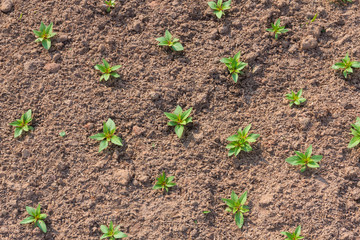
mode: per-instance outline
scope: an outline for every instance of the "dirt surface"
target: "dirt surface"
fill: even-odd
[[[216,20],[205,1],[158,0],[152,1],[131,0],[118,2],[114,10],[108,15],[101,8],[101,0],[63,1],[14,0],[10,11],[0,15],[0,239],[100,239],[100,225],[113,220],[132,239],[258,239],[263,240],[284,239],[280,231],[293,231],[299,224],[306,239],[319,240],[345,240],[360,239],[359,149],[346,149],[350,138],[350,125],[359,116],[360,88],[359,70],[346,79],[329,67],[348,53],[353,60],[360,60],[360,12],[358,0],[351,4],[337,4],[326,1],[271,1],[233,0],[231,9],[222,20]],[[252,132],[261,134],[251,153],[242,153],[236,158],[227,158],[226,138],[251,122]],[[232,190],[239,194],[247,190],[250,212],[246,215],[244,228],[238,229],[231,214],[227,213],[221,198],[228,198]],[[185,108],[193,107],[193,122],[182,140],[178,140],[173,129],[166,125],[167,119],[163,112],[173,111],[178,104]],[[113,147],[97,154],[99,143],[88,137],[101,131],[102,125],[110,116],[118,127],[117,133],[124,139],[124,147]],[[296,150],[303,151],[311,144],[314,154],[324,155],[320,168],[303,173],[284,161]],[[26,217],[25,206],[35,207],[39,202],[47,215],[48,234],[19,223]],[[220,59],[234,55],[238,50],[243,52],[241,59],[250,64],[237,84],[232,81]],[[33,131],[18,139],[13,138],[14,128],[8,125],[31,107],[34,114]],[[58,33],[49,52],[36,42],[32,29],[39,29],[40,21],[54,24],[54,31]],[[98,74],[93,68],[103,57],[113,65],[121,64],[121,78],[100,84]],[[154,39],[163,35],[167,28],[186,47],[183,53],[174,53],[158,46]],[[167,194],[152,190],[155,179],[162,171],[174,176],[178,185]],[[302,88],[307,102],[303,107],[290,108],[284,94]],[[264,30],[279,17],[290,31],[276,40]],[[314,23],[306,24],[316,13],[320,14]],[[61,130],[67,131],[66,138],[58,136]],[[206,209],[212,213],[203,214]]]

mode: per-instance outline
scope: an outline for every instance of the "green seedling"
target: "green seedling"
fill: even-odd
[[[226,139],[231,142],[225,147],[230,150],[229,151],[228,156],[232,156],[233,155],[237,156],[241,151],[249,152],[253,150],[249,143],[256,142],[256,139],[261,135],[257,134],[248,134],[249,131],[251,127],[251,124],[250,124],[242,130],[240,127],[238,131],[237,130],[237,134],[233,135]]]
[[[348,145],[348,148],[352,148],[356,146],[360,143],[360,119],[358,116],[355,123],[356,124],[351,124],[353,128],[351,128],[351,133],[353,136],[353,137],[350,141]]]
[[[238,79],[238,74],[243,74],[242,70],[248,65],[247,63],[243,62],[240,61],[241,52],[239,51],[233,58],[229,57],[230,58],[223,58],[219,61],[223,63],[227,66],[227,67],[231,76],[235,83],[237,83]]]
[[[172,40],[172,36],[168,30],[165,31],[165,35],[166,36],[155,39],[160,43],[157,45],[162,46],[168,46],[175,51],[183,51],[184,49],[181,43],[180,43],[178,38],[173,38]]]
[[[208,214],[212,212],[210,211],[203,211],[204,214]]]
[[[302,89],[301,89],[296,93],[292,91],[291,92],[290,94],[286,94],[286,98],[290,101],[290,107],[294,105],[293,104],[297,105],[301,105],[302,103],[306,101],[306,99],[301,97],[302,93]]]
[[[32,112],[30,108],[28,111],[21,116],[21,118],[16,120],[16,121],[9,123],[11,126],[15,126],[14,138],[15,138],[19,137],[22,133],[23,131],[27,132],[28,131],[33,130],[33,127],[28,125],[32,120]]]
[[[45,233],[47,232],[47,228],[45,223],[44,220],[47,216],[46,214],[41,214],[40,209],[41,208],[40,204],[37,205],[39,206],[35,209],[31,207],[26,206],[26,210],[30,216],[21,221],[20,224],[27,224],[32,223],[34,227],[39,227],[40,230]]]
[[[108,13],[112,10],[110,9],[115,7],[115,0],[107,0],[109,1],[105,0],[105,4],[107,7],[106,11],[107,11]]]
[[[121,76],[116,72],[114,71],[119,70],[117,69],[121,68],[121,65],[117,65],[112,67],[110,67],[109,63],[104,59],[102,59],[104,65],[97,64],[94,68],[102,73],[103,73],[100,78],[100,82],[101,81],[104,79],[106,82],[111,76],[115,78],[119,78]]]
[[[42,21],[40,27],[39,31],[33,30],[33,31],[37,38],[35,41],[36,42],[41,42],[43,46],[46,50],[49,50],[51,46],[51,38],[55,36],[57,34],[52,32],[53,30],[53,23],[50,23],[47,27]]]
[[[94,139],[102,142],[100,142],[99,152],[100,152],[107,148],[110,141],[114,144],[119,146],[123,146],[121,138],[120,138],[114,134],[116,129],[115,123],[114,123],[112,119],[109,118],[103,125],[103,133],[100,133],[92,136],[89,138]]]
[[[223,3],[223,0],[218,0],[217,3],[213,2],[208,2],[208,4],[213,11],[216,16],[220,19],[223,16],[221,15],[225,15],[224,11],[227,10],[229,10],[231,8],[230,3],[231,5],[231,0],[228,1]]]
[[[304,237],[300,236],[301,232],[301,226],[299,225],[296,229],[294,233],[286,232],[281,232],[281,234],[285,235],[287,238],[284,240],[297,240],[304,239]]]
[[[288,32],[290,30],[286,29],[285,30],[285,26],[280,26],[280,19],[279,19],[273,24],[271,23],[272,28],[266,29],[266,30],[270,32],[274,32],[275,33],[275,37],[276,41],[278,39],[278,35],[284,33]]]
[[[65,137],[66,136],[66,132],[64,131],[62,131],[58,134],[62,137]]]
[[[346,55],[342,60],[342,62],[335,63],[332,67],[332,69],[338,70],[339,69],[343,71],[343,74],[346,79],[348,75],[348,74],[353,73],[353,69],[351,68],[360,68],[360,62],[356,61],[351,61],[347,52]]]
[[[318,162],[320,162],[323,157],[322,155],[317,155],[311,156],[312,152],[312,145],[310,145],[307,149],[304,155],[302,152],[295,151],[296,155],[288,158],[285,161],[292,165],[300,165],[302,166],[300,171],[303,172],[305,171],[307,167],[312,168],[317,168],[319,167]]]
[[[178,105],[173,113],[171,113],[165,112],[164,114],[171,120],[168,122],[168,126],[175,126],[175,132],[179,138],[181,138],[183,134],[185,127],[185,125],[191,122],[192,122],[192,117],[189,117],[190,114],[192,110],[192,108],[190,108],[187,110],[183,112],[182,108],[179,106]]]
[[[166,190],[167,193],[169,189],[169,188],[174,186],[177,184],[173,182],[174,176],[172,176],[166,177],[166,175],[164,171],[157,179],[157,181],[153,188],[155,190],[159,189]]]
[[[100,228],[103,234],[100,239],[104,239],[107,238],[110,240],[112,240],[124,238],[128,237],[127,234],[124,233],[119,230],[120,229],[120,225],[119,225],[114,228],[113,226],[113,222],[111,220],[109,227],[108,227],[105,225],[101,225]]]
[[[244,205],[247,199],[247,191],[245,191],[239,198],[237,195],[234,191],[232,191],[230,199],[226,199],[222,198],[222,199],[226,204],[228,206],[226,209],[227,212],[232,212],[230,213],[235,214],[234,218],[235,218],[236,225],[240,228],[242,228],[244,222],[244,218],[243,214],[249,211],[249,207]]]

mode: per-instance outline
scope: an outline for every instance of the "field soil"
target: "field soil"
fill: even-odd
[[[205,1],[165,0],[119,0],[109,15],[102,9],[102,1],[88,0],[29,1],[14,0],[10,10],[0,14],[0,238],[6,240],[47,239],[100,239],[100,225],[114,221],[132,239],[146,240],[211,239],[282,240],[281,231],[293,231],[300,224],[306,240],[360,240],[360,216],[359,149],[346,149],[350,138],[350,126],[360,114],[360,71],[356,70],[347,79],[330,67],[348,53],[353,60],[360,60],[360,9],[358,0],[345,4],[335,2],[306,0],[299,1],[233,0],[232,7],[220,21],[216,18]],[[261,134],[251,153],[242,153],[232,158],[227,157],[226,138],[252,122],[251,132]],[[245,223],[242,229],[238,228],[221,198],[229,198],[232,190],[239,194],[248,191],[249,213],[245,215]],[[110,117],[117,124],[117,133],[124,141],[124,147],[112,146],[98,154],[99,142],[88,137],[102,131],[102,123]],[[192,107],[193,124],[189,125],[183,138],[179,141],[163,112],[172,112],[178,104],[185,109]],[[304,152],[311,143],[315,154],[324,156],[319,168],[300,173],[300,169],[284,162],[296,150]],[[18,224],[27,216],[25,206],[36,207],[39,202],[47,216],[48,233],[44,234],[28,225]],[[233,56],[238,50],[242,52],[241,60],[249,64],[237,84],[232,81],[224,64],[220,63],[220,58]],[[17,139],[13,137],[14,127],[8,125],[28,110],[32,108],[34,130]],[[56,35],[48,52],[37,42],[32,30],[39,28],[41,20],[46,24],[53,22]],[[120,78],[99,83],[100,74],[93,68],[104,58],[112,65],[121,64]],[[173,52],[157,45],[155,38],[163,36],[166,29],[182,41],[185,51]],[[151,189],[162,170],[178,184],[166,194]],[[284,95],[301,89],[307,101],[303,106],[290,108]],[[265,30],[278,19],[291,30],[277,39]],[[317,12],[319,17],[312,23],[307,24]],[[59,137],[60,131],[65,131],[67,136]]]

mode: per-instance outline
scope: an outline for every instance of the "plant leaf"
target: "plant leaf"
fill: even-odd
[[[113,135],[111,139],[111,142],[117,145],[122,146],[123,146],[123,145],[120,138],[118,136],[114,135]]]
[[[40,229],[42,231],[45,233],[47,232],[47,228],[45,222],[42,220],[38,220],[37,223],[37,225]]]
[[[108,146],[108,142],[105,138],[105,140],[103,140],[100,142],[99,151],[100,152],[107,148]]]
[[[175,132],[179,138],[181,138],[183,134],[184,128],[184,126],[182,125],[176,125],[175,128]]]

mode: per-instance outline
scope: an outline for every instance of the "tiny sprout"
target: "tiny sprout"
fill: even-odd
[[[341,69],[343,72],[344,77],[347,78],[347,75],[354,72],[352,68],[360,68],[360,62],[356,61],[350,61],[350,59],[348,53],[346,53],[346,55],[342,60],[342,62],[335,63],[332,67],[332,69],[338,70],[336,69]]]
[[[58,134],[62,137],[65,137],[66,136],[66,132],[64,131],[62,131]]]
[[[157,45],[162,46],[167,46],[171,47],[174,51],[183,51],[184,49],[181,43],[180,43],[178,38],[176,38],[172,39],[172,36],[168,30],[165,31],[165,35],[166,36],[155,39],[160,43]]]
[[[251,142],[256,142],[256,139],[261,135],[257,134],[248,134],[249,131],[251,127],[251,124],[250,124],[242,130],[240,127],[238,131],[237,130],[237,134],[233,135],[226,139],[231,142],[225,147],[230,150],[229,151],[228,156],[232,156],[233,155],[237,156],[241,151],[242,150],[246,152],[248,152],[252,151],[252,147],[250,145]]]
[[[285,26],[280,26],[280,19],[279,19],[274,23],[275,24],[271,23],[272,28],[266,29],[266,30],[270,32],[274,32],[275,33],[275,37],[276,41],[278,39],[278,35],[284,33],[288,32],[290,30],[286,29],[285,30]]]
[[[236,225],[240,228],[242,228],[244,222],[244,218],[243,213],[245,213],[249,211],[249,207],[244,205],[246,203],[247,197],[247,191],[245,191],[239,198],[238,195],[233,191],[232,190],[231,197],[230,199],[221,198],[226,204],[228,206],[225,211],[235,214],[234,218],[235,218]]]
[[[121,65],[117,65],[112,67],[110,67],[109,63],[104,59],[102,59],[104,65],[97,64],[94,68],[102,73],[103,73],[100,78],[100,82],[101,81],[104,79],[106,82],[110,77],[111,76],[115,78],[119,78],[121,76],[116,72],[114,71],[119,70],[117,69],[121,68]]]
[[[203,211],[204,215],[205,214],[211,213],[211,211]]]
[[[230,3],[231,5],[231,0],[228,1],[223,3],[223,0],[218,0],[217,3],[213,2],[208,2],[208,4],[213,11],[216,16],[220,19],[223,16],[221,15],[225,15],[224,11],[229,9],[231,8]]]
[[[33,223],[34,225],[34,227],[38,226],[40,230],[45,233],[47,232],[47,228],[45,223],[44,220],[47,216],[46,214],[41,214],[40,209],[41,208],[40,204],[37,205],[39,206],[35,209],[31,207],[26,206],[26,210],[30,216],[21,221],[20,224],[26,224]]]
[[[153,187],[154,190],[160,189],[164,190],[165,188],[166,192],[168,192],[168,188],[172,187],[176,185],[176,183],[172,182],[174,178],[174,176],[172,176],[166,177],[166,175],[164,171],[157,179],[157,181],[155,185]]]
[[[322,160],[323,156],[321,155],[317,155],[311,156],[312,152],[312,145],[310,145],[307,149],[304,155],[302,152],[295,151],[296,155],[288,158],[285,161],[292,165],[300,165],[302,166],[300,171],[303,172],[305,171],[307,167],[312,168],[317,168],[319,167],[318,162],[320,162]]]
[[[105,4],[107,7],[106,11],[107,11],[108,13],[112,10],[110,9],[115,7],[115,0],[107,0],[109,1],[105,0]]]
[[[110,141],[114,144],[119,146],[123,146],[121,138],[117,137],[119,136],[114,135],[116,128],[115,124],[112,119],[109,118],[103,125],[103,133],[96,134],[92,136],[89,137],[92,139],[93,139],[101,141],[100,143],[99,152],[100,152],[107,148]]]
[[[184,128],[184,126],[189,123],[192,122],[192,117],[189,117],[190,114],[192,110],[192,108],[190,108],[187,110],[183,112],[182,108],[179,106],[178,105],[173,113],[171,113],[165,112],[164,114],[171,120],[168,122],[168,126],[175,126],[175,132],[179,138],[181,138],[183,134],[185,126]]]
[[[57,34],[52,32],[53,30],[53,23],[50,23],[47,27],[42,21],[40,27],[39,31],[33,30],[33,31],[37,38],[38,37],[35,41],[36,42],[41,42],[43,46],[46,50],[49,50],[51,46],[51,42],[50,38],[54,37]]]
[[[353,136],[353,137],[350,141],[348,145],[348,148],[352,148],[356,146],[360,143],[360,119],[358,116],[355,123],[356,124],[351,124],[353,128],[351,128],[351,133]]]
[[[127,234],[124,233],[119,230],[120,226],[121,225],[119,225],[114,228],[113,226],[113,222],[111,220],[109,227],[108,227],[105,225],[101,225],[100,228],[103,234],[100,239],[110,238],[108,239],[111,240],[112,240],[124,238],[128,237]]]
[[[291,92],[290,94],[286,94],[286,98],[290,101],[290,107],[294,105],[293,104],[297,105],[301,105],[302,103],[306,101],[306,99],[301,97],[302,93],[302,89],[301,89],[296,93],[292,91]]]
[[[240,59],[241,52],[239,51],[233,58],[229,57],[230,58],[223,58],[219,61],[223,63],[227,66],[227,67],[231,76],[235,83],[237,82],[238,78],[238,74],[242,74],[244,73],[240,70],[243,70],[248,64],[244,62],[241,62]]]
[[[285,235],[287,238],[284,240],[297,240],[304,239],[304,237],[300,236],[301,232],[301,226],[299,225],[296,229],[294,233],[286,232],[281,232],[281,234]]]
[[[32,113],[31,109],[29,110],[21,116],[21,118],[16,120],[16,121],[9,123],[11,126],[15,126],[14,138],[15,138],[19,137],[22,133],[24,131],[26,132],[30,130],[33,130],[33,127],[28,125],[32,120]]]

